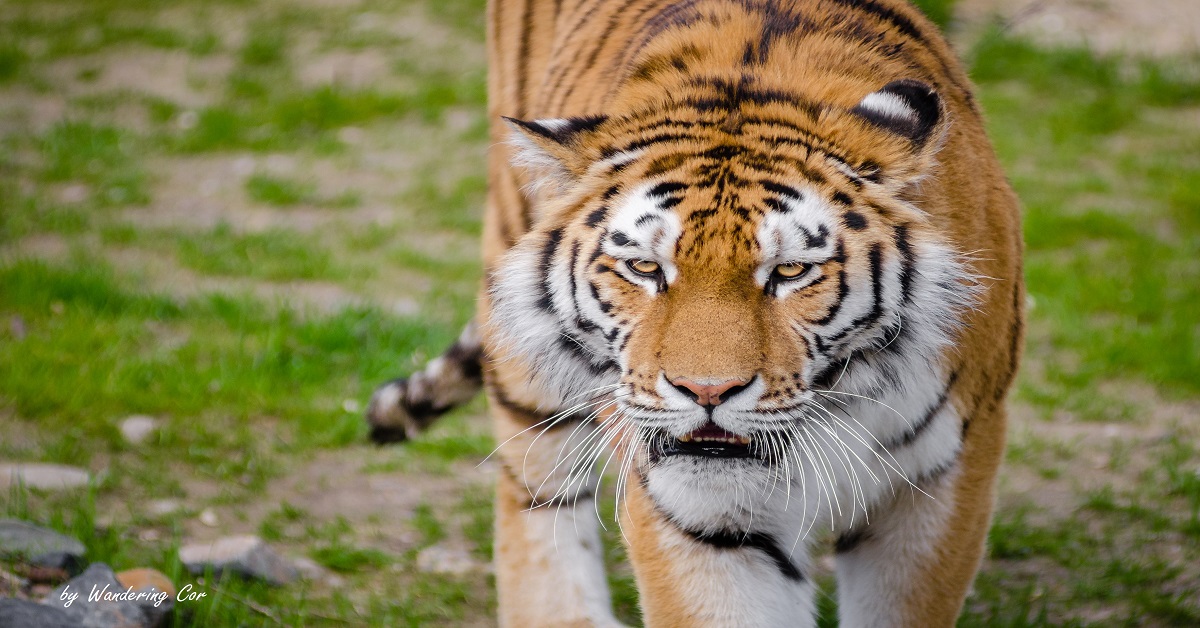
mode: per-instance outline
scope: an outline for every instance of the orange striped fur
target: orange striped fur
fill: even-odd
[[[489,113],[493,120],[483,251],[487,277],[478,315],[480,338],[469,330],[442,362],[378,392],[369,415],[378,433],[408,435],[474,392],[481,362],[500,444],[496,560],[502,625],[613,625],[592,506],[602,465],[616,473],[621,522],[648,626],[812,625],[814,587],[808,574],[820,538],[835,539],[841,625],[953,625],[981,558],[1005,434],[1004,399],[1018,366],[1023,326],[1019,208],[990,147],[969,81],[935,26],[901,0],[492,0],[489,5]]]

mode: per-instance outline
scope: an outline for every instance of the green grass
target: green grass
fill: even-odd
[[[913,3],[925,13],[928,18],[944,30],[950,25],[957,0],[914,0]]]
[[[282,207],[292,206],[313,201],[315,193],[315,185],[309,182],[305,182],[287,178],[268,175],[259,173],[252,176],[247,180],[245,186],[248,196],[254,201]]]

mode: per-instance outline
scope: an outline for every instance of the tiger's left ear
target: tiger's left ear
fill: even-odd
[[[532,191],[548,188],[565,189],[585,172],[590,162],[585,139],[607,120],[607,116],[596,116],[546,119],[527,121],[506,117],[502,118],[513,128],[512,144],[515,148],[512,162],[517,166],[526,168],[530,174]]]
[[[880,89],[865,96],[851,111],[871,124],[906,138],[923,147],[942,118],[942,104],[940,98],[931,86],[919,81],[906,79],[892,82]]]

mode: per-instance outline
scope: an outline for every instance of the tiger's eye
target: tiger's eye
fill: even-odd
[[[800,263],[793,263],[789,264],[782,264],[775,267],[775,273],[785,279],[793,279],[799,277],[808,269],[808,265]]]
[[[660,270],[660,265],[655,262],[647,260],[633,260],[627,263],[629,267],[636,272],[645,275],[652,275],[656,273]]]

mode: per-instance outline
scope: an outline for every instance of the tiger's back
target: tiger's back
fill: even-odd
[[[615,449],[624,530],[648,625],[798,625],[813,615],[807,532],[829,528],[836,538],[842,624],[949,625],[957,614],[982,552],[1005,433],[1003,401],[1017,368],[1022,337],[1019,209],[988,142],[967,78],[937,29],[909,4],[895,0],[491,1],[489,5],[489,112],[493,121],[483,248],[487,284],[480,303],[481,338],[468,330],[446,362],[376,396],[372,412],[402,407],[411,432],[415,407],[444,409],[486,380],[499,443],[496,561],[502,621],[513,626],[612,623],[592,512],[600,451]],[[471,359],[482,360],[486,378],[471,370]]]

